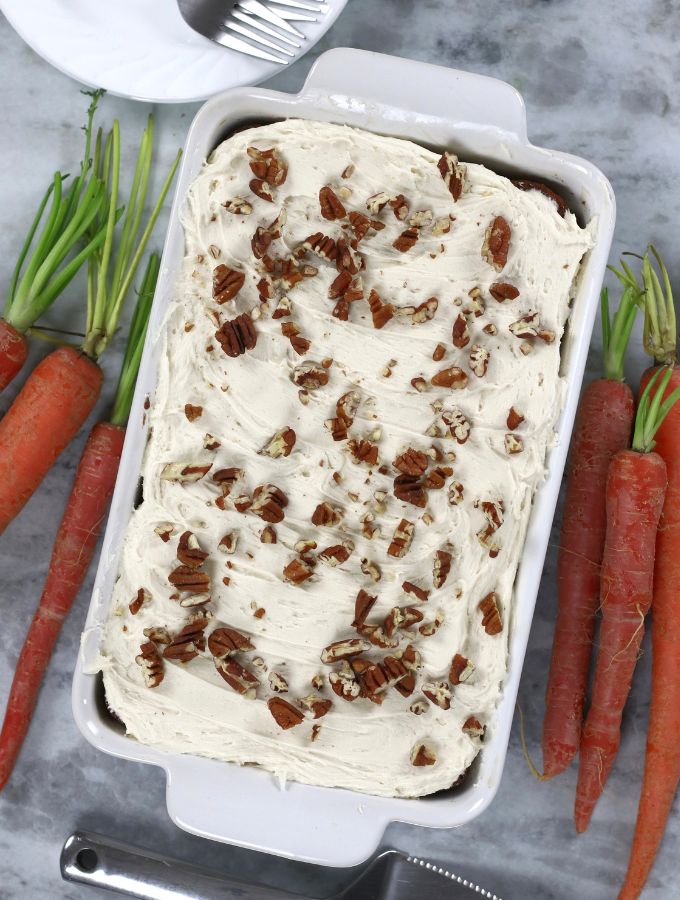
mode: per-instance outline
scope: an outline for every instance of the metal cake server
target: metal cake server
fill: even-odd
[[[94,886],[145,900],[279,900],[311,900],[302,895],[244,882],[114,840],[96,833],[76,832],[65,841],[60,860],[61,875],[65,880]],[[449,871],[423,860],[405,855],[395,850],[385,850],[376,855],[357,878],[345,889],[327,900],[464,900],[470,900],[473,895],[490,900],[502,900],[499,896]]]

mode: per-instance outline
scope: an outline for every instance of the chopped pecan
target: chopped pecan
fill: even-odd
[[[301,584],[308,579],[312,577],[313,571],[309,564],[300,558],[295,558],[287,564],[283,570],[283,576],[284,580],[295,585]]]
[[[535,190],[541,192],[556,204],[558,214],[563,218],[568,208],[565,200],[557,193],[541,182],[523,179],[511,180],[514,186],[523,191],[528,191]]]
[[[471,716],[466,719],[462,726],[462,731],[472,738],[483,738],[485,731],[485,726],[483,726],[475,716]]]
[[[409,447],[395,459],[393,464],[402,474],[413,476],[420,476],[424,474],[430,461],[424,452]]]
[[[418,376],[411,379],[411,384],[417,391],[421,393],[426,391],[430,388],[427,382],[422,376]]]
[[[348,427],[352,426],[360,401],[360,396],[359,392],[355,390],[351,390],[342,395],[336,403],[336,416]]]
[[[418,229],[413,227],[409,227],[402,232],[393,242],[392,246],[401,253],[408,252],[416,243],[418,239],[419,233]]]
[[[452,555],[449,551],[443,550],[436,551],[433,566],[433,583],[435,588],[438,589],[444,585],[451,569]]]
[[[319,190],[319,200],[322,218],[332,221],[333,220],[345,218],[346,214],[346,210],[342,203],[330,187],[326,185]]]
[[[468,299],[463,306],[462,310],[465,315],[473,315],[477,318],[481,316],[485,309],[484,303],[481,295],[481,291],[479,287],[473,287],[468,293]]]
[[[375,582],[380,581],[382,576],[379,566],[373,561],[366,558],[362,558],[361,563],[361,570],[363,574],[368,576]]]
[[[442,413],[442,419],[448,427],[452,437],[460,444],[464,444],[469,438],[471,430],[471,423],[459,408],[455,407],[452,409]]]
[[[461,197],[466,172],[466,167],[460,163],[457,156],[445,151],[438,161],[437,166],[446,186],[455,203]]]
[[[273,526],[267,524],[263,529],[260,535],[260,539],[261,543],[270,544],[277,544],[277,535],[276,531]]]
[[[387,551],[388,555],[394,558],[403,558],[409,550],[412,542],[415,529],[415,524],[409,520],[401,519],[395,529],[392,540]]]
[[[365,237],[372,226],[371,220],[363,214],[356,211],[349,212],[349,222],[354,232],[355,237],[357,241],[361,241]]]
[[[162,480],[177,481],[183,483],[193,483],[201,479],[211,469],[212,464],[205,465],[190,463],[169,463],[164,465],[160,476]]]
[[[184,592],[194,594],[201,594],[210,589],[210,577],[207,573],[199,571],[189,566],[182,564],[175,568],[168,577],[168,581],[175,587]]]
[[[231,554],[235,553],[238,541],[238,531],[231,531],[233,532],[228,532],[223,535],[218,544],[218,549],[227,554]]]
[[[274,238],[270,231],[265,226],[258,226],[251,240],[251,246],[253,254],[256,259],[263,259],[266,255],[269,248]]]
[[[283,295],[279,300],[272,314],[272,319],[277,319],[289,316],[291,315],[291,302],[287,295]]]
[[[431,233],[433,237],[440,236],[449,233],[450,231],[452,219],[450,217],[437,219],[433,224]]]
[[[208,624],[208,618],[201,613],[197,613],[180,631],[165,648],[163,652],[164,658],[176,660],[183,663],[188,662],[199,655],[199,651],[205,650],[205,642],[204,631]]]
[[[328,295],[329,299],[336,299],[341,298],[350,287],[352,280],[352,276],[350,272],[345,270],[340,272],[331,284],[328,290]]]
[[[342,518],[342,510],[333,506],[327,501],[323,501],[317,505],[311,519],[312,523],[316,526],[337,526],[340,522]]]
[[[464,389],[468,383],[468,377],[462,369],[456,366],[451,366],[440,371],[433,376],[430,381],[433,386],[449,388],[456,390]]]
[[[235,197],[226,201],[222,204],[225,209],[234,214],[239,215],[250,215],[254,211],[252,206],[246,199],[239,197]]]
[[[211,433],[205,433],[203,440],[203,445],[204,449],[211,450],[216,450],[221,446],[221,442],[216,439]]]
[[[523,452],[524,446],[523,439],[515,434],[507,433],[504,438],[504,444],[505,450],[508,455],[514,455]]]
[[[276,524],[282,521],[284,517],[284,509],[288,504],[288,499],[284,492],[276,486],[270,483],[266,483],[255,488],[253,493],[251,511],[269,524]]]
[[[253,502],[251,498],[246,495],[241,495],[234,498],[233,502],[234,508],[238,513],[244,513],[251,508]]]
[[[356,252],[355,247],[348,243],[341,237],[337,242],[336,268],[340,272],[348,272],[352,275],[356,275],[364,266],[363,258]]]
[[[432,222],[433,218],[432,210],[419,210],[410,216],[409,223],[412,226],[420,228],[428,225]]]
[[[329,682],[334,693],[340,697],[350,702],[360,696],[361,689],[352,669],[347,660],[343,660],[339,668],[329,674]]]
[[[156,644],[168,645],[171,641],[171,637],[167,629],[163,626],[154,626],[143,629],[143,634]]]
[[[478,605],[479,610],[483,613],[482,624],[487,634],[492,636],[498,634],[502,631],[502,624],[496,591],[492,591],[483,598]]]
[[[432,355],[433,360],[439,362],[444,358],[446,351],[445,345],[438,343],[435,348]]]
[[[146,588],[140,587],[132,601],[129,604],[129,610],[132,615],[136,615],[141,609],[143,605],[151,600],[151,594]]]
[[[365,439],[362,438],[358,440],[352,439],[347,442],[347,446],[355,462],[359,464],[363,463],[367,465],[377,465],[379,460],[378,447],[377,445]]]
[[[169,542],[170,538],[176,533],[176,529],[173,523],[162,523],[154,528],[154,532],[159,536],[161,540],[165,543]]]
[[[545,329],[540,322],[538,313],[531,313],[523,316],[518,320],[509,325],[509,329],[513,335],[521,339],[529,339],[538,338],[546,343],[553,343],[555,339],[555,332]]]
[[[395,497],[403,502],[413,505],[420,508],[425,508],[427,504],[427,495],[421,479],[415,476],[402,474],[395,477],[393,485],[393,490]]]
[[[249,313],[243,313],[232,320],[227,320],[214,335],[228,357],[235,358],[254,348],[257,342],[257,332]]]
[[[392,649],[398,647],[400,641],[399,637],[391,637],[386,634],[382,626],[373,624],[373,625],[365,624],[357,631],[372,644],[382,649]]]
[[[228,496],[234,486],[244,475],[244,470],[237,467],[228,467],[217,471],[213,473],[212,480],[220,485],[223,496]]]
[[[390,200],[389,196],[386,192],[382,191],[368,198],[366,202],[366,206],[369,212],[373,215],[378,214]]]
[[[284,677],[273,670],[269,675],[269,682],[271,690],[277,693],[284,693],[288,692],[288,683]]]
[[[216,670],[220,675],[234,691],[244,696],[248,699],[254,699],[259,685],[259,680],[253,673],[228,655],[227,657],[223,658],[214,657],[214,663]]]
[[[427,602],[429,597],[429,591],[428,591],[409,581],[404,581],[402,584],[402,589],[405,593],[414,595],[422,602]]]
[[[496,216],[486,230],[482,251],[482,256],[495,270],[500,272],[507,263],[508,254],[511,236],[511,229],[504,217],[500,216]]]
[[[438,307],[438,299],[435,297],[430,297],[418,306],[411,315],[412,324],[420,324],[433,319]]]
[[[324,421],[324,425],[330,432],[333,440],[337,442],[346,440],[348,436],[347,423],[342,419],[335,417]]]
[[[195,535],[189,531],[185,531],[180,537],[178,542],[177,557],[181,564],[195,570],[200,567],[208,557],[209,553],[201,549],[199,542]]]
[[[427,489],[436,490],[442,489],[445,484],[446,478],[450,477],[453,473],[453,469],[450,467],[437,466],[428,472],[423,482],[423,486]]]
[[[511,407],[508,413],[506,424],[508,429],[512,431],[519,427],[525,419],[525,417],[513,407]]]
[[[410,761],[412,765],[418,767],[434,765],[436,762],[436,755],[435,751],[423,743],[418,742],[414,745],[410,752]]]
[[[442,609],[438,609],[435,614],[433,620],[423,623],[418,630],[422,636],[427,637],[434,635],[443,623],[445,618],[444,612]]]
[[[445,682],[438,682],[428,681],[423,683],[422,688],[423,693],[431,703],[445,710],[450,709],[452,693],[449,685]]]
[[[322,698],[315,694],[311,694],[305,697],[299,699],[299,703],[311,715],[313,719],[318,719],[324,716],[329,712],[333,705],[332,700]]]
[[[489,291],[490,295],[499,302],[516,299],[520,293],[516,287],[508,283],[502,282],[491,284]]]
[[[471,661],[463,655],[456,653],[453,657],[449,673],[449,680],[454,686],[467,681],[473,672],[475,667]]]
[[[374,522],[375,517],[373,513],[367,512],[361,520],[362,524],[362,534],[366,539],[371,540],[378,534],[380,530],[379,526],[375,525]]]
[[[201,416],[203,412],[203,407],[199,405],[195,405],[188,403],[184,407],[185,415],[189,422],[193,422]]]
[[[222,304],[234,298],[243,286],[245,279],[245,273],[240,270],[230,268],[224,264],[220,264],[213,269],[213,279],[212,294],[217,303]]]
[[[406,675],[394,684],[395,689],[404,697],[410,697],[415,689],[416,683],[416,678],[415,673],[409,671]]]
[[[288,457],[296,443],[296,434],[294,430],[287,425],[277,431],[269,440],[265,446],[259,452],[272,458]]]
[[[407,629],[423,620],[423,612],[412,606],[405,606],[403,607],[393,607],[386,617],[383,623],[383,630],[388,637],[393,636],[398,629]]]
[[[335,240],[319,231],[311,235],[304,240],[299,249],[304,252],[310,252],[328,261],[333,261],[336,259],[337,251]]]
[[[400,221],[404,221],[408,215],[409,209],[409,205],[402,193],[391,198],[388,203],[394,214],[395,218]]]
[[[262,151],[254,147],[247,147],[247,153],[250,158],[250,167],[254,175],[259,179],[266,181],[269,185],[276,186],[282,185],[286,180],[288,169],[287,165],[281,158],[277,150],[273,148]]]
[[[339,640],[332,643],[323,649],[320,657],[322,662],[326,664],[331,664],[338,661],[348,659],[361,654],[370,649],[370,645],[369,641],[359,638],[347,638],[349,639]]]
[[[333,567],[344,564],[350,557],[354,549],[354,544],[351,540],[347,540],[340,544],[332,545],[319,552],[318,556],[319,560]]]
[[[137,664],[141,666],[144,679],[146,686],[150,688],[158,687],[163,680],[164,676],[163,665],[162,660],[155,645],[151,640],[140,645],[140,653],[136,657]]]
[[[254,178],[250,180],[249,185],[250,190],[258,197],[268,202],[274,202],[274,195],[269,185],[261,179]]]
[[[308,390],[315,390],[327,384],[329,379],[328,371],[320,364],[312,361],[306,361],[294,368],[291,378],[295,384]]]
[[[383,303],[376,290],[372,289],[368,298],[368,302],[372,317],[373,327],[380,330],[394,315],[394,306],[390,303]]]
[[[487,373],[490,355],[489,350],[479,344],[473,344],[471,348],[469,357],[470,361],[470,370],[478,377],[484,377]]]
[[[429,709],[429,705],[424,699],[418,698],[412,702],[409,708],[411,712],[417,715],[423,715]]]
[[[378,597],[370,595],[364,590],[360,589],[357,595],[355,603],[355,615],[352,623],[352,627],[357,629],[363,627],[366,619]]]

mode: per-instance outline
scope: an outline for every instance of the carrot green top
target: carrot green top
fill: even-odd
[[[624,289],[617,310],[612,319],[610,315],[608,289],[603,287],[601,294],[601,312],[603,347],[604,375],[607,380],[624,381],[623,364],[631,333],[638,309],[641,305],[642,292],[636,282],[635,286],[624,281]],[[622,274],[615,269],[612,269],[620,279]]]
[[[654,437],[670,410],[680,397],[680,388],[675,389],[664,401],[663,397],[673,372],[673,366],[669,366],[658,369],[648,383],[640,398],[635,420],[632,449],[642,453],[650,453],[654,448],[655,444]]]

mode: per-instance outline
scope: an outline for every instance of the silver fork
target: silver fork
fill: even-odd
[[[224,10],[224,0],[177,0],[181,15],[193,30],[226,47],[257,58],[285,65],[295,56],[306,39],[306,35],[290,22],[314,22],[328,10],[325,0],[274,0],[276,8],[259,0],[239,0],[231,3],[231,9]]]

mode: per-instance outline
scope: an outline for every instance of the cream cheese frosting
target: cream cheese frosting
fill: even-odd
[[[415,144],[329,123],[289,120],[236,133],[215,150],[192,185],[182,214],[186,245],[183,273],[168,308],[157,387],[149,412],[151,432],[143,463],[143,501],[131,516],[99,654],[108,701],[133,738],[162,749],[264,767],[279,778],[391,796],[417,797],[450,787],[465,772],[481,748],[506,673],[515,581],[534,493],[541,481],[563,395],[559,347],[581,260],[592,244],[591,232],[539,190],[524,190],[479,164],[461,165]],[[317,233],[350,244],[353,285],[364,297],[349,304],[346,322],[332,314],[337,302],[327,296],[343,265],[320,256],[304,242]],[[251,673],[247,695],[234,690],[216,668],[210,635],[223,626],[237,630],[253,647],[226,656]],[[195,571],[209,576],[208,603],[192,607],[195,597],[171,584],[181,536],[208,555]],[[256,344],[232,359],[216,332],[243,312],[251,314]],[[246,506],[258,485],[275,485],[287,498],[282,521],[267,523]],[[201,613],[210,618],[182,662],[163,644]],[[346,639],[360,639],[366,648],[348,661],[322,662],[323,649]],[[377,598],[363,626],[352,627],[358,591]],[[328,380],[318,387],[299,383],[300,365],[312,361]],[[245,276],[234,298],[218,303],[225,271]],[[393,539],[402,519],[414,526],[411,544],[400,557]],[[251,242],[258,227],[274,235],[264,258],[256,259]],[[309,567],[312,576],[297,585],[282,575],[294,559]],[[294,444],[286,456],[261,451],[282,431]],[[335,403],[350,390],[356,392],[357,409],[343,421]],[[244,472],[230,492],[212,476],[231,467]],[[340,218],[324,218],[325,185],[344,209]],[[151,688],[141,646],[146,645],[163,680]],[[337,510],[333,523],[314,525],[311,518],[322,502]],[[366,661],[382,664],[383,689],[359,670]],[[293,286],[281,279],[277,259],[305,275]],[[375,221],[352,250],[358,220],[352,210]],[[283,174],[251,149],[273,150],[288,170]],[[176,475],[187,466],[211,467],[194,481]],[[393,316],[379,329],[382,304],[393,304]],[[341,670],[352,701],[336,693]],[[276,543],[261,542],[266,526],[276,532]],[[446,570],[437,576],[433,569],[439,551]],[[294,323],[298,335],[281,333],[285,323]],[[404,581],[421,590],[405,594]],[[506,262],[500,245],[509,236]]]

